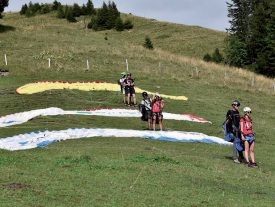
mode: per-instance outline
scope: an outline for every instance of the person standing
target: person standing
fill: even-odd
[[[164,126],[163,128],[163,118],[162,111],[164,107],[164,102],[162,98],[161,98],[159,93],[156,93],[152,102],[152,108],[153,124],[153,130],[156,130],[156,124],[158,121],[160,129],[161,130],[163,130]]]
[[[241,137],[245,144],[245,158],[247,163],[249,167],[257,167],[257,165],[255,161],[254,151],[255,139],[255,135],[253,129],[251,116],[250,118],[252,111],[250,107],[245,107],[244,110],[244,117],[242,117],[240,121],[241,131]],[[249,160],[249,155],[250,153],[251,162],[251,164]]]
[[[143,92],[142,95],[143,99],[140,104],[139,107],[142,114],[141,120],[142,119],[143,121],[147,121],[148,125],[148,127],[149,131],[152,127],[152,101],[150,97],[147,92]]]
[[[133,80],[130,72],[129,74],[128,72],[127,77],[124,82],[125,90],[125,95],[127,98],[127,103],[129,107],[131,104],[131,97],[133,97],[134,106],[136,106],[137,103],[136,102],[135,88],[133,87],[135,87],[134,78]]]
[[[233,149],[233,154],[232,156],[234,163],[241,163],[244,159],[243,153],[244,147],[241,139],[240,126],[240,116],[239,112],[240,102],[236,100],[231,103],[232,109],[227,111],[226,118],[226,122],[227,130],[231,132],[234,136]]]
[[[118,82],[118,84],[119,84],[121,88],[121,92],[123,95],[123,103],[126,105],[125,89],[125,84],[124,84],[126,77],[126,72],[122,72],[121,75],[122,75]]]

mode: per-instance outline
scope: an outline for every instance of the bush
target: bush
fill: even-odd
[[[124,25],[122,19],[119,17],[118,17],[115,22],[115,29],[118,31],[123,31],[124,29]]]
[[[133,25],[131,21],[130,20],[126,20],[124,24],[124,29],[125,29],[129,30],[133,28]]]
[[[211,62],[212,60],[211,54],[210,56],[208,53],[205,55],[204,54],[203,60],[207,62]]]
[[[224,58],[223,57],[219,51],[219,50],[220,49],[216,48],[212,56],[212,61],[217,63],[221,63],[222,62]]]
[[[152,50],[154,48],[153,45],[153,44],[150,38],[147,36],[146,38],[145,36],[145,41],[143,45],[145,48]]]

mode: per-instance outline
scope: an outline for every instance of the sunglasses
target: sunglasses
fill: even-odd
[[[251,114],[253,112],[249,111],[247,113]]]

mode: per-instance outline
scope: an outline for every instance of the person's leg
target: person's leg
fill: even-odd
[[[254,146],[255,142],[253,141],[250,146],[250,155],[252,163],[255,163],[254,148]]]
[[[136,95],[134,94],[132,94],[134,103],[134,105],[138,104],[136,102]]]
[[[129,106],[131,104],[130,100],[131,102],[130,97],[130,93],[128,93],[127,98],[127,102]]]
[[[148,128],[150,131],[151,127],[152,119],[150,112],[151,111],[147,111],[148,115]]]
[[[249,162],[249,142],[247,141],[245,141],[245,159],[248,164]]]
[[[153,118],[153,129],[155,132],[156,128],[156,115],[154,113]]]
[[[234,161],[238,159],[237,151],[236,146],[236,136],[234,136],[233,149],[232,147],[233,151],[232,157]]]

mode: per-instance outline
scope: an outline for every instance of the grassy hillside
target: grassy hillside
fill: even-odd
[[[105,138],[94,138],[82,140],[72,140],[54,144],[46,148],[12,152],[0,150],[0,206],[271,206],[275,205],[274,146],[274,95],[273,80],[236,68],[230,68],[220,65],[205,63],[201,59],[206,52],[210,53],[216,48],[223,48],[224,33],[201,28],[155,21],[133,16],[126,16],[134,22],[134,30],[121,32],[109,31],[95,32],[83,29],[83,21],[73,24],[55,18],[53,14],[28,18],[15,14],[6,14],[0,24],[9,26],[7,31],[0,33],[0,57],[7,53],[9,64],[7,68],[2,61],[0,67],[10,69],[10,76],[0,78],[0,115],[53,106],[69,110],[99,107],[122,107],[120,94],[108,92],[52,91],[31,95],[18,95],[15,91],[17,87],[30,82],[45,80],[84,81],[98,80],[116,82],[120,73],[125,70],[125,59],[128,59],[130,70],[133,74],[138,86],[147,90],[174,95],[185,95],[190,99],[186,102],[166,100],[165,111],[176,113],[189,113],[211,120],[213,125],[187,122],[165,121],[166,130],[194,131],[222,137],[221,124],[232,100],[239,99],[243,106],[250,106],[253,110],[253,119],[257,135],[256,152],[256,159],[260,165],[260,169],[250,169],[243,165],[235,165],[230,158],[232,149],[224,146],[188,143],[176,143],[128,138],[123,139]],[[137,119],[69,116],[41,117],[19,126],[0,128],[0,138],[37,130],[89,127],[133,129],[144,129],[146,124]],[[146,35],[150,35],[156,50],[149,51],[141,47]],[[92,64],[90,70],[86,70],[86,59]],[[48,68],[48,58],[52,59],[52,67]]]

